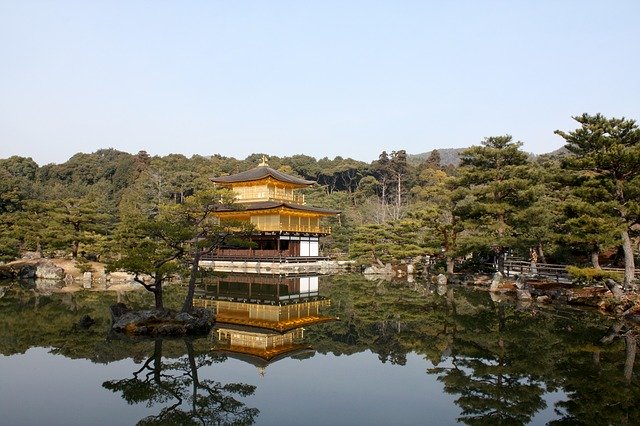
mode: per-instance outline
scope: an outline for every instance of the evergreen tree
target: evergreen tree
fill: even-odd
[[[417,221],[421,236],[422,243],[431,255],[441,255],[445,257],[447,273],[454,273],[454,258],[456,254],[458,234],[462,231],[461,223],[455,213],[456,199],[453,194],[455,179],[445,172],[434,162],[422,171],[419,178],[419,184],[414,187],[412,193],[417,202],[409,212],[409,217]]]
[[[107,210],[99,196],[89,196],[80,198],[69,198],[61,199],[50,202],[48,210],[44,213],[50,221],[45,232],[49,245],[62,249],[70,248],[72,257],[77,258],[81,245],[93,242],[98,234],[106,234],[113,217]],[[36,233],[41,231],[35,229]],[[38,226],[37,221],[34,225]]]
[[[640,130],[635,121],[623,118],[607,118],[600,114],[590,115],[586,113],[580,116],[573,117],[581,126],[572,132],[555,131],[567,142],[566,147],[573,155],[564,160],[565,169],[579,171],[580,179],[576,188],[577,196],[592,204],[601,212],[601,217],[616,218],[617,223],[610,224],[619,227],[621,244],[624,252],[625,266],[624,287],[628,289],[634,287],[635,262],[630,233],[640,220]]]
[[[191,236],[190,229],[186,228],[183,223],[172,221],[159,215],[152,217],[148,217],[137,221],[129,220],[120,224],[117,241],[117,251],[122,254],[120,258],[108,264],[107,271],[122,270],[134,274],[134,280],[140,284],[147,290],[153,293],[155,302],[155,308],[164,309],[163,285],[169,279],[185,272],[183,261],[186,251],[185,243]],[[149,276],[152,281],[148,283],[143,276]]]
[[[508,249],[516,244],[518,233],[516,226],[516,214],[530,202],[525,191],[529,185],[527,177],[527,154],[520,150],[522,142],[513,142],[510,135],[485,138],[481,146],[471,147],[463,152],[457,185],[461,190],[458,199],[457,213],[464,220],[464,227],[467,231],[464,236],[464,243],[469,251],[483,250],[489,248],[493,250],[498,260],[498,269],[503,272],[503,259]]]
[[[563,208],[566,204],[567,197],[565,172],[559,169],[558,161],[554,159],[544,159],[537,163],[529,163],[527,178],[529,182],[526,189],[522,193],[525,199],[529,200],[514,216],[516,226],[518,230],[518,240],[516,244],[525,258],[528,253],[532,261],[538,259],[542,263],[547,263],[546,252],[556,252],[557,244],[562,243],[563,233],[560,225],[563,220]]]

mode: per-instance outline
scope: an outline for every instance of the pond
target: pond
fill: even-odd
[[[200,287],[196,303],[217,309],[219,321],[209,336],[193,339],[136,340],[109,334],[108,306],[118,300],[133,306],[152,306],[147,292],[115,293],[94,291],[46,294],[25,283],[0,284],[0,408],[2,424],[254,424],[267,425],[312,424],[416,425],[421,424],[640,424],[640,385],[635,367],[635,347],[616,332],[621,324],[594,311],[560,306],[521,305],[508,298],[492,299],[487,292],[464,286],[437,287],[429,283],[369,281],[358,275],[309,277],[226,277]],[[167,288],[167,305],[179,308],[184,289],[180,285]],[[79,327],[78,320],[88,314],[97,321],[89,328]]]

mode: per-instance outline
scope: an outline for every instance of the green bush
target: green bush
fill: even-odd
[[[609,271],[593,268],[582,268],[575,266],[567,266],[566,269],[574,283],[582,285],[591,285],[601,283],[608,279],[611,279],[618,282],[622,281],[622,276],[619,272]]]
[[[83,273],[88,272],[93,272],[93,268],[92,264],[86,259],[84,258],[77,258],[75,262],[75,266],[79,271]]]

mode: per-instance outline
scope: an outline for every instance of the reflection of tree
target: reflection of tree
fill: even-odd
[[[637,341],[637,330],[621,321],[612,326],[600,341],[606,345],[588,348],[591,356],[574,356],[559,363],[559,367],[565,377],[564,388],[567,394],[567,399],[556,403],[556,412],[562,418],[549,423],[553,425],[576,424],[612,424],[627,425],[640,424],[640,413],[637,407],[640,400],[640,386],[632,371],[635,361]]]
[[[208,353],[196,354],[191,341],[185,339],[186,355],[170,362],[163,362],[162,355],[163,339],[156,339],[154,347],[154,352],[131,378],[104,382],[102,386],[114,392],[121,392],[123,398],[130,404],[146,402],[147,408],[159,404],[164,405],[159,413],[142,419],[139,423],[143,425],[152,424],[253,424],[259,412],[257,408],[249,408],[235,397],[252,395],[255,390],[255,386],[239,383],[222,384],[210,379],[201,380],[198,374],[198,368],[212,364],[221,360]]]
[[[377,354],[381,361],[401,365],[406,364],[406,355],[412,351],[420,353],[432,352],[434,347],[447,347],[446,343],[440,344],[439,339],[448,339],[441,329],[446,327],[446,314],[434,306],[446,303],[444,299],[434,300],[425,296],[428,292],[423,285],[407,285],[407,283],[386,283],[382,281],[367,281],[355,276],[336,276],[328,283],[324,282],[324,289],[332,301],[331,307],[327,309],[326,315],[339,317],[340,321],[321,324],[314,328],[307,336],[312,344],[320,353],[349,354],[369,350]],[[435,330],[434,323],[443,327]],[[323,337],[314,340],[315,336]]]
[[[454,368],[447,370],[440,378],[444,383],[446,392],[460,395],[456,402],[462,409],[462,416],[457,420],[471,425],[480,424],[523,424],[529,422],[537,411],[547,406],[542,397],[544,390],[541,383],[533,380],[525,375],[511,372],[508,366],[500,359],[496,360],[477,358],[463,358],[454,361]]]
[[[471,315],[460,315],[456,318],[459,325],[459,332],[454,341],[452,368],[433,368],[430,372],[440,374],[439,380],[443,382],[445,392],[460,395],[456,401],[462,410],[459,421],[470,425],[481,424],[523,424],[531,421],[535,413],[547,406],[542,397],[546,393],[545,382],[540,378],[544,373],[536,369],[536,356],[544,363],[547,359],[540,351],[528,344],[528,336],[540,337],[531,318],[498,304],[493,310],[489,305]]]
[[[406,365],[406,357],[407,351],[403,346],[399,340],[399,336],[402,329],[402,323],[399,316],[394,317],[396,318],[382,319],[377,325],[379,335],[373,342],[377,350],[379,359],[383,362],[389,361],[393,364],[402,365]]]
[[[335,279],[323,288],[333,301],[331,314],[342,318],[341,322],[324,324],[318,330],[325,333],[326,338],[312,343],[318,350],[339,353],[345,350],[343,343],[346,336],[352,337],[352,343],[347,349],[353,351],[358,348],[376,353],[381,361],[402,365],[411,351],[420,354],[437,366],[444,363],[453,368],[434,368],[429,371],[439,375],[447,392],[458,396],[457,402],[461,409],[460,422],[471,424],[487,422],[498,423],[525,423],[532,420],[534,415],[546,406],[543,396],[561,384],[556,367],[558,360],[566,357],[566,337],[575,334],[577,326],[573,323],[574,330],[565,332],[566,336],[559,337],[557,327],[564,329],[570,323],[557,323],[554,316],[548,316],[536,310],[518,310],[515,305],[507,302],[495,304],[484,293],[456,287],[438,289],[422,285],[409,285],[402,283],[384,283],[344,277]],[[585,342],[594,325],[586,324],[585,331],[575,345]],[[349,279],[348,285],[339,285],[343,279]]]

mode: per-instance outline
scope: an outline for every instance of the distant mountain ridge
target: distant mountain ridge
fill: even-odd
[[[460,154],[468,148],[444,148],[440,149],[436,149],[440,156],[440,165],[443,166],[452,165],[456,167],[460,165]],[[407,155],[411,159],[422,161],[426,160],[430,156],[432,151],[427,152]]]
[[[455,167],[459,166],[461,161],[460,158],[462,152],[469,148],[443,148],[435,150],[440,154],[440,166],[446,166],[451,165]],[[564,146],[549,153],[539,155],[535,154],[529,153],[530,159],[535,159],[541,156],[565,156],[569,154],[569,152]],[[423,153],[415,154],[408,154],[408,159],[411,161],[421,162],[430,157],[432,151]]]

